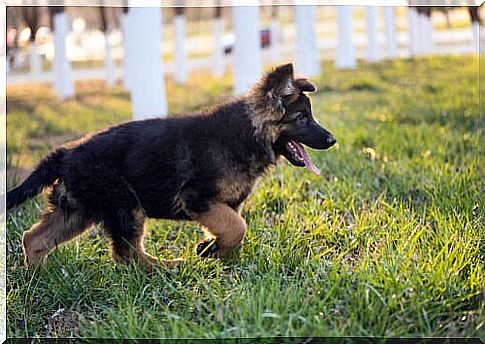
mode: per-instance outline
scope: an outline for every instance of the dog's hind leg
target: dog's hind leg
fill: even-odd
[[[23,247],[25,258],[25,263],[26,267],[38,265],[50,251],[59,245],[72,239],[81,234],[93,224],[93,221],[82,215],[81,211],[75,211],[67,213],[56,207],[54,207],[43,214],[42,219],[31,227],[23,236]]]
[[[222,256],[232,249],[239,247],[242,243],[247,229],[247,225],[243,218],[234,210],[230,207],[224,204],[214,204],[210,206],[208,211],[201,214],[197,214],[193,216],[194,220],[201,224],[206,231],[215,237],[215,241],[209,238],[199,243],[197,247],[197,254],[204,257],[211,255]]]
[[[112,256],[115,261],[120,263],[127,264],[132,260],[137,262],[149,271],[155,266],[159,265],[172,266],[180,264],[183,261],[179,259],[171,260],[160,260],[152,256],[145,252],[143,243],[144,235],[144,227],[145,217],[143,212],[140,208],[132,210],[126,209],[119,209],[106,216],[103,222],[106,229],[111,239],[111,246]]]

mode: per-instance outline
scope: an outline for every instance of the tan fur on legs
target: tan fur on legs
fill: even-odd
[[[116,262],[124,264],[128,264],[131,259],[135,261],[148,271],[152,271],[154,267],[159,266],[164,266],[171,267],[180,265],[185,261],[182,259],[174,259],[170,260],[164,259],[159,259],[145,252],[143,245],[143,238],[141,237],[131,243],[127,243],[127,244],[124,248],[120,249],[120,247],[112,248],[112,257]]]
[[[113,259],[117,262],[127,264],[132,260],[134,260],[148,271],[152,271],[155,266],[161,266],[161,265],[170,267],[179,265],[184,261],[181,259],[167,260],[163,259],[159,259],[145,252],[144,245],[143,246],[144,238],[144,228],[145,216],[141,210],[138,209],[133,211],[132,235],[129,241],[120,237],[115,241],[113,241],[111,247]]]
[[[25,258],[25,263],[26,267],[38,265],[50,251],[57,246],[72,239],[81,234],[94,223],[90,220],[85,218],[77,212],[72,213],[67,216],[59,209],[55,208],[44,214],[42,219],[31,227],[31,229],[25,232],[23,236],[23,246]]]
[[[212,235],[216,237],[216,241],[220,249],[219,255],[223,255],[229,250],[237,247],[241,245],[247,229],[247,225],[245,221],[238,213],[228,206],[224,204],[212,204],[208,212],[194,216],[194,219],[202,225],[204,229]]]

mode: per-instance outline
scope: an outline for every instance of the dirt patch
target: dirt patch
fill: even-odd
[[[78,331],[80,327],[80,321],[79,316],[76,312],[60,308],[49,318],[45,326],[48,336],[72,336],[74,332]]]

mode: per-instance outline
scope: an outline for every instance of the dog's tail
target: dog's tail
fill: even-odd
[[[7,210],[17,206],[40,193],[43,188],[54,183],[54,181],[60,177],[62,164],[66,149],[61,148],[51,153],[39,163],[37,167],[23,183],[11,190],[7,192],[6,199],[6,206]]]

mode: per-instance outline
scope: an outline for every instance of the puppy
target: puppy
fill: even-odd
[[[258,178],[272,165],[284,157],[293,165],[306,168],[315,173],[319,173],[303,146],[324,150],[337,142],[333,135],[315,121],[308,92],[315,92],[315,86],[306,79],[294,77],[293,64],[284,64],[269,72],[244,96],[216,107],[205,113],[166,118],[156,118],[124,123],[67,144],[49,154],[23,183],[7,193],[7,209],[11,209],[46,189],[48,203],[42,218],[22,235],[26,266],[39,264],[53,248],[76,237],[96,223],[101,223],[110,238],[112,255],[115,261],[126,263],[133,259],[149,269],[155,264],[175,265],[179,260],[159,260],[145,253],[143,243],[145,218],[197,221],[207,233],[207,238],[198,244],[196,251],[201,256],[221,256],[242,244],[247,228],[246,222],[240,215],[241,205],[250,194]]]

